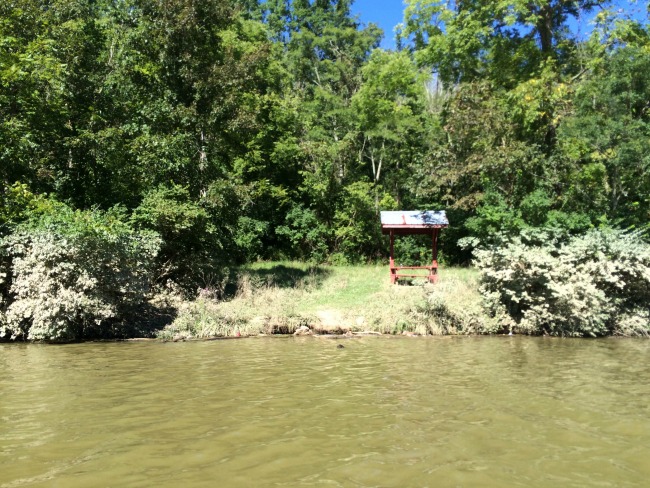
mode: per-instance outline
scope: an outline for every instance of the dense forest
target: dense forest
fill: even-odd
[[[465,263],[470,255],[456,244],[461,237],[487,243],[501,232],[512,234],[529,228],[550,228],[577,235],[593,228],[649,229],[650,210],[650,26],[609,3],[591,0],[463,1],[406,0],[403,23],[397,28],[397,50],[378,48],[383,33],[375,24],[363,25],[351,12],[352,0],[11,0],[0,4],[0,237],[4,238],[4,277],[12,255],[20,255],[41,228],[69,235],[101,228],[109,234],[147,236],[124,252],[130,257],[142,252],[154,260],[158,281],[174,280],[189,289],[207,285],[222,264],[284,258],[343,264],[383,259],[387,244],[379,232],[378,211],[396,209],[446,209],[452,225],[444,235],[442,258],[449,263]],[[594,17],[590,35],[578,37],[570,27],[580,15]],[[418,242],[402,241],[400,253],[417,261]]]

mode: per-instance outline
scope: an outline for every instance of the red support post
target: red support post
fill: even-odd
[[[390,234],[390,260],[389,264],[390,270],[390,276],[391,284],[394,284],[396,282],[397,278],[394,259],[394,233],[391,229]]]
[[[429,278],[430,283],[435,283],[437,280],[437,270],[438,266],[437,257],[438,253],[437,248],[437,241],[439,229],[435,228],[437,229],[433,229],[432,236],[432,266]]]

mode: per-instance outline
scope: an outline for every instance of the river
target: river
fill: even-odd
[[[369,338],[340,340],[320,338],[263,338],[181,343],[136,342],[59,345],[0,344],[0,487],[277,487],[290,486],[373,487],[586,487],[618,487],[647,486],[650,474],[650,340],[574,340],[518,337]]]

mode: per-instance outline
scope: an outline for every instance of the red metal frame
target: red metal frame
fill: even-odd
[[[437,283],[438,274],[437,276],[438,267],[437,256],[438,258],[437,244],[439,228],[434,228],[428,227],[432,236],[432,263],[428,266],[396,266],[394,256],[394,245],[395,231],[392,229],[389,230],[390,240],[390,276],[391,284],[395,284],[401,278],[425,278],[431,283]],[[429,271],[428,275],[418,274],[411,274],[397,273],[402,270],[419,270],[422,269]],[[400,232],[400,234],[406,234],[406,232]]]

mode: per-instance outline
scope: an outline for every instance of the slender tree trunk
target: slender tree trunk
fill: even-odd
[[[536,26],[540,42],[541,50],[545,57],[553,56],[553,45],[554,11],[549,0],[546,1],[548,2],[539,9],[539,17]]]

